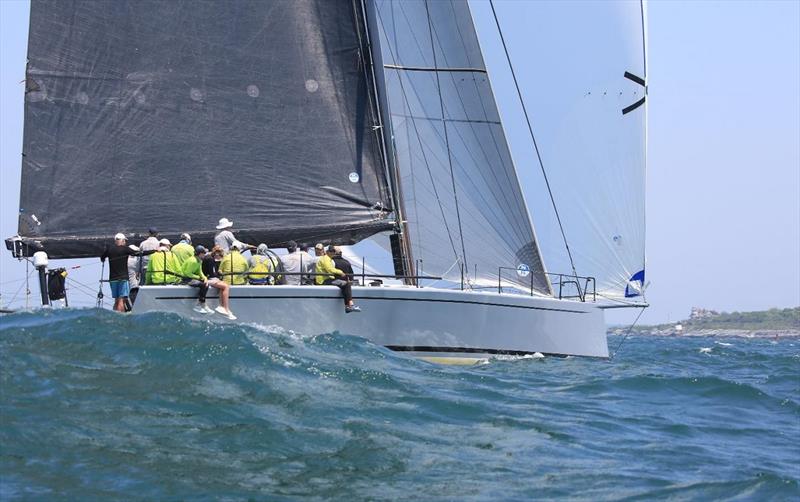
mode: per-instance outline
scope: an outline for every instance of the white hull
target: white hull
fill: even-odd
[[[333,286],[234,286],[231,291],[231,309],[239,319],[232,322],[217,314],[203,315],[191,310],[196,303],[197,289],[186,286],[147,286],[140,288],[133,312],[163,311],[174,312],[189,318],[229,322],[273,325],[305,335],[336,332],[363,337],[375,343],[420,357],[480,357],[492,354],[519,354],[539,352],[546,354],[609,357],[603,311],[593,304],[520,295],[409,287],[353,287],[355,302],[364,310],[359,313],[345,314],[339,289]],[[207,304],[213,308],[217,306],[217,298],[210,296]]]

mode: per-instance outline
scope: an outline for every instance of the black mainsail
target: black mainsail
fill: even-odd
[[[198,242],[209,242],[220,216],[234,220],[240,240],[275,245],[290,241],[353,243],[376,232],[393,229],[391,195],[387,183],[381,141],[376,129],[380,123],[365,58],[361,4],[352,0],[232,1],[190,0],[32,0],[28,58],[19,231],[27,255],[43,248],[52,258],[96,257],[114,233],[141,234],[154,225],[168,238],[189,231]]]

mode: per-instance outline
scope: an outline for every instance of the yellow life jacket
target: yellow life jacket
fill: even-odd
[[[147,267],[146,274],[146,283],[158,285],[169,284],[176,284],[181,282],[182,271],[178,259],[169,251],[158,251],[150,256]]]
[[[232,250],[229,254],[225,255],[219,265],[219,272],[223,281],[229,284],[238,285],[247,284],[246,274],[248,270],[248,265],[246,259],[242,256],[240,252],[236,250]]]
[[[253,257],[253,264],[249,270],[249,276],[250,282],[255,284],[274,283],[274,279],[268,274],[274,271],[274,264],[270,256],[257,255]]]

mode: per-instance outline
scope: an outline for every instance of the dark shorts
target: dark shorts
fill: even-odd
[[[129,280],[121,280],[119,281],[110,281],[109,284],[111,292],[113,298],[128,297],[129,295]]]

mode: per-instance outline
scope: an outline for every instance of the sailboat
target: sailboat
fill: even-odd
[[[233,219],[238,240],[281,248],[290,241],[365,246],[390,259],[392,271],[369,275],[362,264],[353,293],[363,312],[346,315],[336,286],[232,286],[230,300],[239,322],[257,323],[309,335],[339,331],[418,357],[483,357],[499,354],[545,354],[608,357],[604,311],[611,307],[644,306],[644,179],[646,156],[644,5],[625,3],[625,34],[618,64],[600,70],[606,95],[579,88],[566,115],[573,144],[560,144],[538,157],[549,193],[538,194],[533,207],[550,202],[569,257],[569,268],[558,273],[547,271],[529,206],[513,160],[467,0],[335,0],[170,2],[141,0],[59,2],[32,0],[27,73],[19,232],[5,243],[16,257],[37,256],[41,272],[50,259],[97,257],[118,231],[135,243],[153,225],[171,240],[188,231],[196,243],[211,245],[219,217]],[[187,286],[141,286],[132,313],[166,311],[197,319],[231,322],[192,311],[197,291]]]

